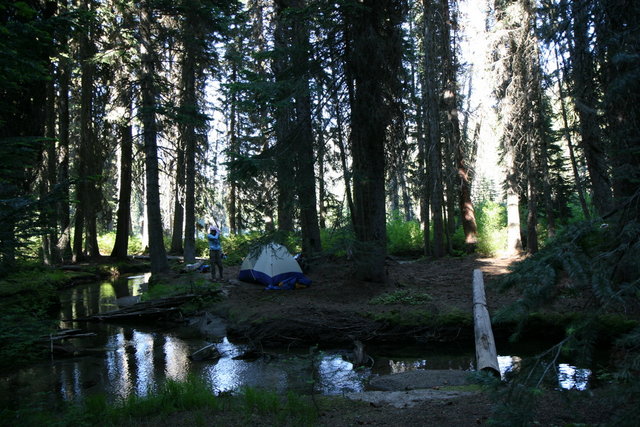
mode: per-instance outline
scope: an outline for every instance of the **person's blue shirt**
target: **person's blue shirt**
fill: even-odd
[[[220,236],[220,232],[215,232],[215,234],[209,233],[207,237],[208,238],[209,248],[211,250],[221,250]]]

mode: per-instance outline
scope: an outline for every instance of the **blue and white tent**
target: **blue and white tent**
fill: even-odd
[[[239,280],[249,282],[255,282],[263,284],[269,289],[294,289],[297,282],[306,287],[312,282],[305,277],[298,263],[284,246],[274,243],[269,243],[256,250],[253,251],[246,256],[240,268],[239,276]]]

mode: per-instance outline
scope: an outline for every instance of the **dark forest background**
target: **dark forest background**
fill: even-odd
[[[21,259],[38,257],[45,265],[110,255],[121,259],[133,250],[149,252],[154,272],[167,270],[166,253],[182,254],[188,262],[200,254],[196,243],[207,224],[217,223],[231,236],[254,230],[297,233],[301,250],[310,255],[326,250],[327,230],[348,230],[358,276],[376,281],[384,279],[380,264],[387,251],[386,223],[392,219],[419,222],[420,236],[412,248],[436,257],[484,248],[491,253],[489,232],[479,239],[476,212],[481,217],[496,204],[505,218],[491,230],[500,232],[501,251],[533,253],[570,222],[600,218],[605,222],[638,220],[638,6],[633,1],[495,1],[482,4],[484,31],[473,33],[457,1],[224,1],[150,1],[2,2],[2,13],[1,208],[1,273],[6,274]],[[499,151],[501,163],[489,166],[502,173],[477,177],[478,148]],[[111,232],[110,247],[97,241]],[[472,54],[462,51],[475,41]]]

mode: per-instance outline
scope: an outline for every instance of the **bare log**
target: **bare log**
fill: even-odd
[[[196,351],[188,356],[189,359],[195,361],[215,360],[220,359],[221,355],[215,344],[210,344]]]
[[[117,321],[137,319],[157,319],[179,311],[179,307],[168,307],[166,308],[148,308],[131,312],[110,312],[92,316],[85,318],[75,320],[96,321]]]
[[[199,294],[187,294],[162,299],[138,303],[118,310],[96,314],[88,317],[71,319],[74,321],[105,321],[112,320],[116,321],[123,320],[149,318],[155,318],[164,317],[168,315],[179,311],[179,306],[186,302],[203,295]]]
[[[473,302],[474,322],[475,342],[477,365],[477,369],[490,372],[495,375],[500,376],[499,364],[498,364],[496,347],[486,300],[482,271],[476,268],[473,273]]]
[[[96,336],[96,333],[91,332],[87,332],[83,330],[79,329],[63,329],[51,334],[40,337],[40,341],[54,341],[71,338],[76,338],[89,337]]]

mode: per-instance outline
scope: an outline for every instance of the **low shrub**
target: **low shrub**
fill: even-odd
[[[98,242],[99,250],[102,255],[110,255],[113,249],[115,243],[116,237],[116,232],[108,232],[98,236]],[[144,249],[142,245],[142,241],[140,237],[136,235],[134,236],[129,236],[128,243],[128,248],[127,252],[131,255],[137,255],[142,254]]]
[[[346,257],[352,251],[353,243],[355,240],[355,236],[352,230],[346,226],[342,228],[332,229],[321,229],[321,239],[323,252],[329,256],[340,257]]]
[[[414,220],[408,221],[404,220],[399,212],[393,212],[390,219],[387,223],[386,229],[387,233],[387,248],[389,253],[395,255],[405,255],[409,254],[422,253],[424,240],[421,225],[418,221]]]
[[[426,293],[417,293],[407,290],[399,290],[394,292],[382,294],[369,300],[369,304],[374,305],[391,305],[395,304],[414,305],[418,305],[423,304],[432,300],[432,297]]]

